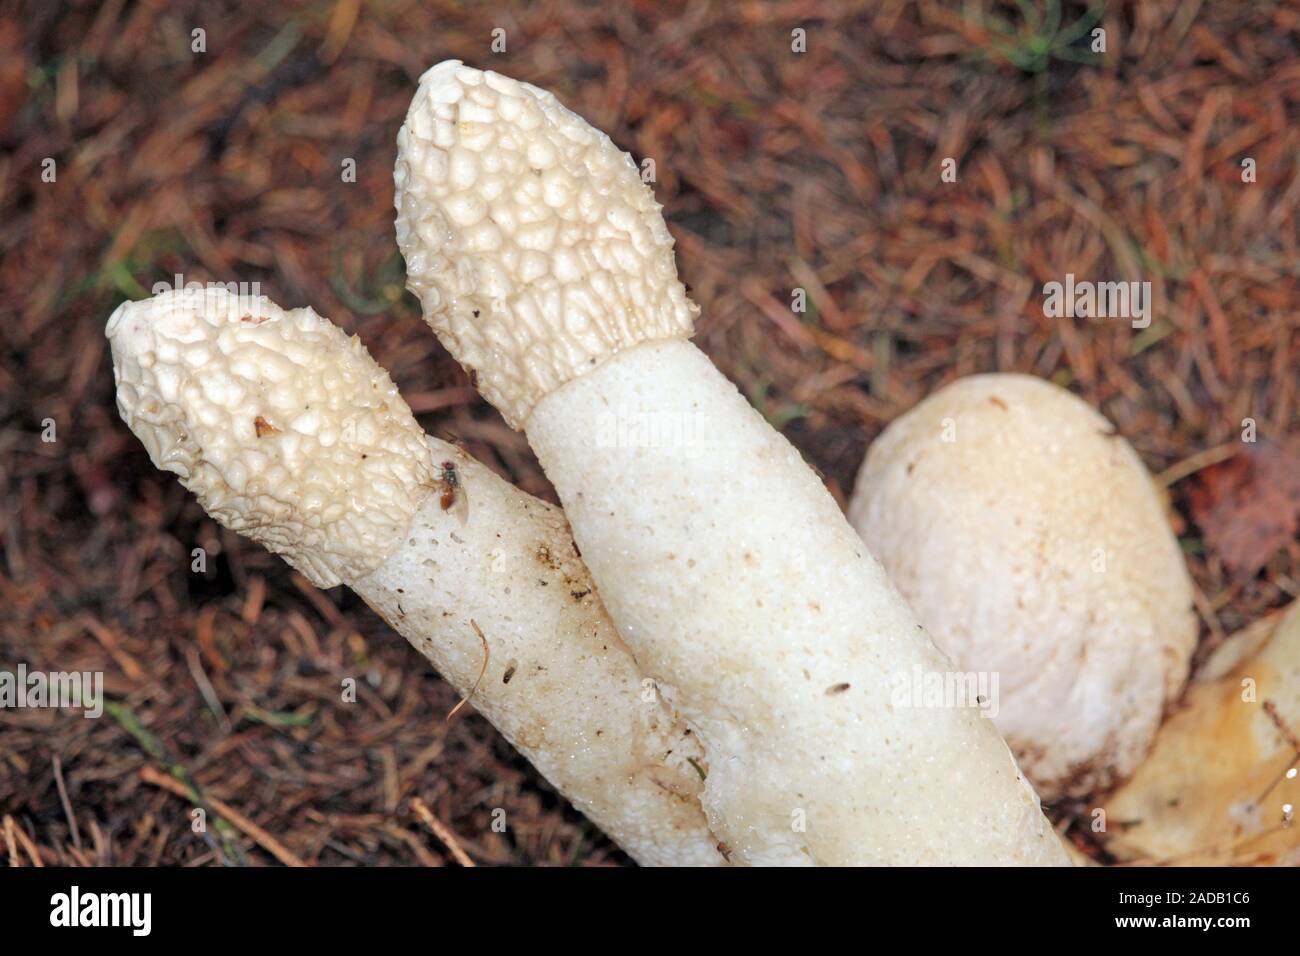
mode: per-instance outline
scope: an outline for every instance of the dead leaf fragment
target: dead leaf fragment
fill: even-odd
[[[1104,801],[1106,828],[1103,838],[1108,849],[1122,860],[1149,863],[1212,865],[1300,865],[1300,822],[1284,826],[1285,807],[1300,804],[1300,775],[1288,777],[1286,772],[1300,761],[1293,745],[1295,731],[1300,730],[1300,603],[1293,604],[1263,648],[1218,680],[1191,684],[1182,708],[1167,719],[1157,735],[1151,754],[1133,777]]]
[[[1268,442],[1203,470],[1188,491],[1192,517],[1204,532],[1207,546],[1220,557],[1227,569],[1239,579],[1249,578],[1259,571],[1275,552],[1297,536],[1300,525],[1300,458],[1280,444]]]

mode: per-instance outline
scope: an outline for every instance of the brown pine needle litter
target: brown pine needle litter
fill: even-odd
[[[224,802],[207,794],[201,801],[206,804],[286,866],[302,867],[308,865],[267,832]],[[193,801],[194,797],[190,789],[179,780],[147,765],[140,769],[140,777],[143,782],[158,787],[176,795]]]
[[[175,279],[249,282],[285,305],[310,305],[358,335],[414,404],[422,423],[530,492],[555,500],[522,435],[509,431],[421,323],[392,233],[395,136],[422,71],[452,56],[548,87],[642,162],[650,158],[684,278],[701,309],[696,341],[845,499],[867,444],[894,418],[953,377],[984,371],[1021,371],[1058,381],[1102,411],[1168,486],[1172,518],[1202,598],[1203,641],[1235,632],[1300,595],[1300,541],[1283,541],[1247,580],[1238,580],[1192,517],[1188,496],[1253,421],[1259,436],[1300,452],[1300,172],[1300,17],[1293,5],[1120,0],[1104,5],[1109,53],[1097,59],[1021,34],[1018,4],[951,0],[762,4],[642,4],[619,12],[558,1],[519,6],[510,19],[506,54],[487,49],[500,14],[493,4],[234,4],[200,55],[176,26],[209,20],[199,0],[160,5],[32,4],[33,14],[0,13],[0,285],[0,378],[0,667],[99,672],[123,719],[86,720],[77,710],[0,709],[0,858],[16,865],[178,865],[283,861],[224,813],[205,835],[191,833],[188,802],[162,796],[140,773],[183,764],[197,793],[238,794],[239,814],[309,865],[459,863],[443,837],[417,851],[396,807],[421,794],[481,864],[612,865],[628,860],[564,801],[400,638],[348,593],[316,590],[275,556],[215,525],[172,475],[159,472],[117,416],[103,327],[115,305]],[[1081,279],[1152,282],[1152,324],[1044,317],[1042,287],[1070,272]],[[1086,854],[1105,859],[1089,835],[1087,806],[1051,809]],[[808,29],[807,53],[791,53],[791,29]],[[1078,21],[1086,5],[1064,2],[1062,24]],[[956,183],[940,180],[943,159],[955,160]],[[806,312],[790,309],[796,289],[806,292]]]
[[[414,797],[411,802],[412,809],[441,842],[449,849],[457,863],[462,866],[472,868],[476,865],[460,846],[453,832],[434,815],[420,798]]]

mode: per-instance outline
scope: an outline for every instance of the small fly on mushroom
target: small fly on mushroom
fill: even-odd
[[[455,463],[450,461],[445,461],[440,464],[442,469],[438,484],[440,491],[439,505],[443,511],[451,511],[462,526],[468,521],[469,510],[468,498],[459,476]]]

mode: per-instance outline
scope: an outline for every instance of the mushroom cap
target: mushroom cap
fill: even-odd
[[[424,317],[459,362],[473,373],[481,391],[513,427],[521,427],[539,398],[617,352],[643,341],[690,336],[696,309],[677,276],[672,240],[655,199],[629,155],[546,91],[495,73],[472,69],[453,59],[425,72],[398,136],[398,157],[394,171],[397,240],[406,260],[409,289],[421,300]]]
[[[1147,752],[1165,707],[1184,686],[1197,634],[1191,581],[1154,484],[1134,450],[1099,413],[1066,390],[1032,376],[993,374],[963,378],[930,396],[890,425],[870,447],[856,484],[848,516],[931,635],[959,671],[995,672],[999,679],[996,724],[1044,800],[1088,794],[1130,775]]]
[[[177,290],[119,306],[108,322],[120,415],[145,446],[155,466],[175,473],[215,520],[278,553],[320,587],[329,587],[373,571],[395,547],[434,480],[434,468],[424,434],[386,372],[375,363],[362,344],[308,308],[285,311],[264,297],[237,295],[223,288]]]

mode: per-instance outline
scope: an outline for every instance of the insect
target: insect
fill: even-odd
[[[455,464],[449,460],[441,463],[442,472],[439,482],[440,495],[439,502],[442,511],[453,511],[460,524],[464,524],[468,517],[468,499],[460,478],[459,472]]]

